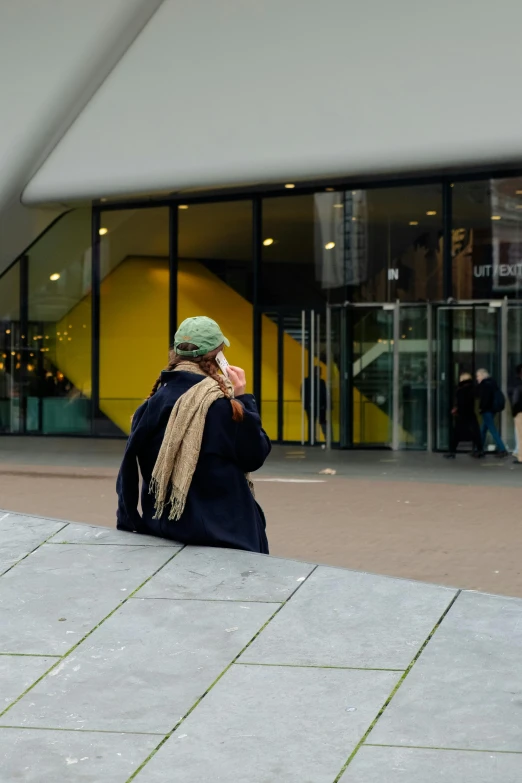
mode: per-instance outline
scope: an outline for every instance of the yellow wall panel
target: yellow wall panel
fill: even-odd
[[[129,432],[131,415],[148,393],[160,371],[167,364],[169,343],[168,260],[156,258],[126,258],[101,283],[100,408],[124,432]],[[244,367],[248,381],[248,390],[252,391],[253,359],[252,355],[253,335],[252,305],[198,262],[180,262],[178,278],[178,318],[180,322],[187,317],[203,314],[215,319],[232,344],[226,353],[230,362]],[[57,326],[62,338],[48,356],[85,396],[90,396],[91,295],[79,302]],[[284,334],[284,399],[291,402],[293,412],[285,424],[285,438],[299,442],[301,438],[300,396],[301,392],[301,346],[292,336]],[[268,401],[277,401],[277,325],[269,318],[263,315],[262,397]],[[387,442],[388,416],[373,405],[371,423],[375,441]],[[264,425],[272,438],[277,434],[277,405],[267,404],[263,412]],[[338,438],[338,418],[339,400],[335,399],[332,414],[334,438]],[[338,388],[338,371],[335,365],[332,369],[334,388]],[[354,442],[360,441],[356,416]],[[359,392],[354,388],[354,405],[360,401]],[[308,352],[304,359],[308,369]]]

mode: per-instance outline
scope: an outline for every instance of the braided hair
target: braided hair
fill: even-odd
[[[232,398],[230,390],[223,376],[218,373],[218,366],[215,360],[216,355],[222,350],[223,345],[201,357],[191,357],[181,356],[173,350],[170,351],[168,364],[165,368],[165,371],[172,371],[179,363],[191,362],[195,364],[208,376],[217,382],[225,398],[229,399],[232,407],[232,417],[235,422],[242,421],[244,417],[244,409],[240,402]],[[156,393],[161,384],[161,372],[152,387],[148,400]],[[190,343],[183,343],[178,346],[181,351],[193,351],[198,347]]]

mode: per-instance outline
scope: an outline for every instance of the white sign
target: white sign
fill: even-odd
[[[497,264],[475,265],[473,267],[473,276],[479,278],[484,277],[486,278],[495,277],[522,277],[522,263],[517,263],[515,264]]]

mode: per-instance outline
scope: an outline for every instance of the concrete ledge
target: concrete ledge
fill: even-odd
[[[112,530],[2,512],[0,518],[0,764],[2,779],[44,783],[102,780],[109,783],[183,783],[283,781],[287,783],[431,783],[437,778],[469,783],[518,783],[522,778],[522,744],[520,736],[522,601],[236,551],[199,548]]]

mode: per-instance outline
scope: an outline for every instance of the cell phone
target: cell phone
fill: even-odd
[[[222,351],[220,351],[215,358],[218,365],[221,371],[225,377],[228,377],[228,370],[229,364]]]

